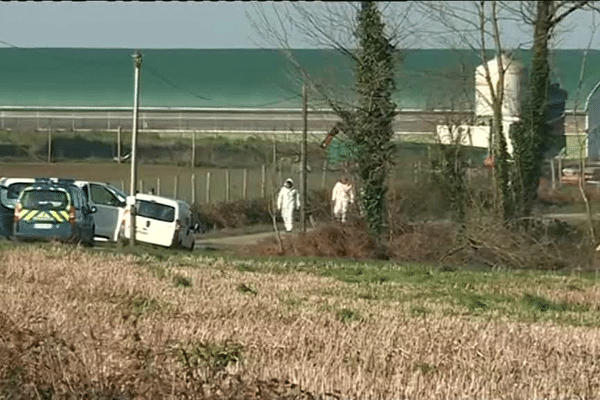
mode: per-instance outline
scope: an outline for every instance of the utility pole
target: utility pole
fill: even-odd
[[[135,234],[136,230],[135,221],[137,212],[136,207],[137,204],[135,196],[137,192],[137,141],[138,119],[139,93],[139,88],[140,72],[142,61],[142,55],[136,51],[133,55],[134,61],[135,77],[134,96],[133,119],[131,161],[131,170],[130,195],[133,196],[133,203],[130,210],[130,245],[135,247]]]
[[[302,111],[303,125],[301,149],[301,213],[300,217],[301,221],[302,232],[306,233],[306,217],[307,189],[308,191],[307,182],[307,132],[308,128],[307,123],[307,86],[305,81],[302,88]]]

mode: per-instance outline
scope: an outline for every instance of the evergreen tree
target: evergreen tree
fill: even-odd
[[[554,14],[552,1],[539,1],[536,8],[536,17],[534,21],[534,30],[533,51],[529,84],[529,92],[523,106],[522,121],[515,129],[512,139],[515,143],[515,164],[516,168],[515,185],[515,195],[517,216],[529,216],[534,200],[535,200],[540,178],[545,154],[547,147],[551,145],[551,139],[548,134],[550,130],[546,122],[546,116],[548,108],[549,69],[548,60],[548,43],[551,36]]]
[[[395,87],[394,78],[393,47],[384,32],[384,26],[380,12],[375,2],[366,1],[361,3],[356,34],[359,46],[356,60],[358,107],[351,119],[354,126],[349,131],[349,136],[356,145],[355,152],[358,176],[362,184],[360,197],[368,226],[371,232],[378,237],[382,230],[385,205],[386,185],[386,178],[393,154],[393,131],[392,126],[396,105],[390,98]]]

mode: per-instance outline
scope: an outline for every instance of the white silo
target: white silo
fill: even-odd
[[[517,120],[520,114],[521,97],[523,86],[524,68],[522,64],[506,55],[502,55],[502,67],[505,72],[504,79],[504,95],[502,107],[503,118],[505,122],[512,122]],[[486,70],[483,64],[476,68],[475,75],[475,112],[478,117],[493,117],[490,89],[486,76]],[[499,79],[498,68],[498,62],[497,57],[487,62],[490,77],[496,93]]]

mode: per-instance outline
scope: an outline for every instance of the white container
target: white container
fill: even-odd
[[[502,107],[503,120],[508,121],[514,121],[519,119],[521,108],[522,91],[524,86],[525,71],[522,64],[506,55],[502,55],[502,67],[505,72],[504,77],[504,95]],[[486,66],[482,64],[476,68],[475,75],[475,109],[477,117],[493,117],[492,98],[489,85],[486,76]],[[494,86],[494,91],[497,92],[499,78],[498,59],[496,57],[486,63],[489,69],[489,75]]]

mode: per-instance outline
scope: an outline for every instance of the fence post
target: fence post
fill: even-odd
[[[266,165],[264,164],[262,165],[261,174],[261,198],[265,198],[266,188]]]
[[[117,160],[118,164],[121,164],[121,126],[118,126],[117,129]]]
[[[552,186],[551,186],[553,190],[555,190],[557,185],[556,186],[556,181],[555,162],[553,156],[550,160],[551,172]]]
[[[558,169],[557,173],[558,177],[558,186],[561,187],[562,187],[562,175],[563,177],[562,170],[562,158],[563,157],[559,156],[558,161]]]
[[[275,135],[273,138],[273,165],[276,170],[277,160],[277,141]]]
[[[322,177],[321,189],[325,188],[326,184],[327,166],[327,160],[324,160],[323,164]]]
[[[211,176],[211,172],[209,171],[207,172],[206,183],[206,204],[209,205],[210,203],[210,190]]]
[[[226,190],[225,194],[226,202],[229,202],[230,200],[230,171],[228,168],[225,172],[225,190]]]
[[[247,177],[248,177],[247,173],[247,169],[244,169],[243,172],[243,199],[246,200],[247,198]]]
[[[194,131],[193,130],[191,134],[192,136],[192,140],[191,159],[191,164],[192,168],[195,168],[196,156],[196,132]]]
[[[121,185],[121,190],[125,192],[125,185],[124,180],[122,180],[120,181]]]
[[[143,181],[141,178],[139,181],[139,193],[143,193],[144,191]]]
[[[160,196],[161,189],[160,184],[160,177],[155,178],[157,179],[156,188],[156,195],[159,195]]]
[[[277,160],[277,140],[275,134],[273,137],[273,174],[272,179],[277,179],[279,170]],[[276,186],[280,183],[278,182],[277,181]]]
[[[417,183],[418,183],[418,169],[417,164],[415,161],[413,164],[413,168],[414,182]]]
[[[195,200],[196,194],[196,180],[195,173],[192,173],[191,178],[191,204],[194,204],[196,199]]]
[[[52,162],[52,122],[53,121],[49,120],[48,129],[48,145],[47,162],[50,163]]]
[[[178,197],[178,175],[175,175],[174,178],[174,185],[173,196],[176,200]]]

